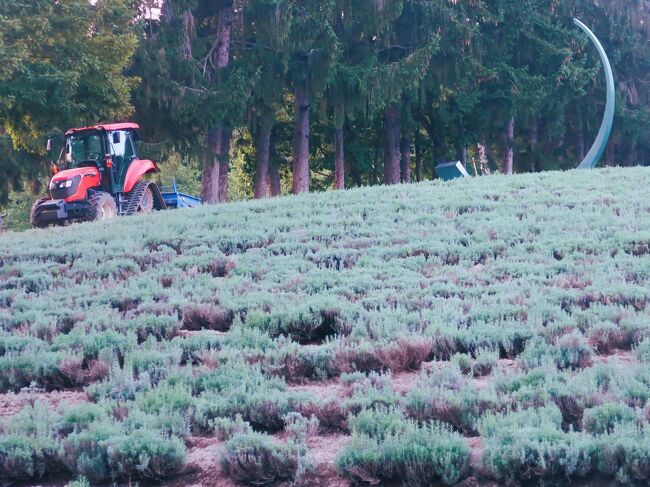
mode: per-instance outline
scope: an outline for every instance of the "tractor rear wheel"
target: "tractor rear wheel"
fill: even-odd
[[[30,222],[33,228],[45,228],[49,226],[49,223],[45,222],[40,219],[41,211],[40,207],[42,203],[49,200],[46,196],[45,198],[41,198],[36,201],[33,205],[30,212]]]
[[[138,213],[149,213],[153,211],[154,207],[154,195],[151,186],[149,184],[144,192],[138,209]]]
[[[108,220],[114,218],[118,215],[118,210],[114,199],[109,193],[98,191],[91,195],[89,199],[90,206],[89,215],[89,221],[98,220]]]

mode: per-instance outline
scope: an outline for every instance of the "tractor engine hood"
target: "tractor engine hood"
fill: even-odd
[[[68,180],[74,178],[75,176],[88,177],[93,177],[91,176],[99,177],[99,170],[95,167],[84,167],[82,168],[76,168],[63,170],[54,175],[51,182],[60,182]]]
[[[51,179],[49,187],[50,195],[52,199],[62,199],[69,202],[86,199],[87,195],[87,190],[100,185],[101,180],[99,170],[95,167],[84,167],[64,170],[59,172]]]

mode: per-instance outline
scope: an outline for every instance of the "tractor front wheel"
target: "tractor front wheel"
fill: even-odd
[[[40,205],[50,199],[46,197],[37,200],[33,205],[30,212],[30,222],[33,228],[45,228],[49,226],[49,224],[40,218],[41,210]]]
[[[118,210],[114,198],[109,194],[105,192],[95,192],[89,199],[90,207],[89,216],[89,220],[108,220],[114,218],[118,215]]]

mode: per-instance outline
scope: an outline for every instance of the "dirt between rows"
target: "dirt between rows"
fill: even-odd
[[[66,390],[62,391],[42,392],[26,391],[18,393],[12,393],[0,394],[0,417],[7,417],[12,416],[18,413],[27,405],[32,405],[38,401],[46,403],[54,407],[63,406],[69,406],[80,403],[89,401],[88,397],[84,391]]]
[[[291,384],[287,386],[290,391],[308,393],[319,399],[330,399],[344,397],[346,388],[337,378],[323,381],[313,382],[308,382],[304,384]],[[443,368],[449,364],[449,362],[442,361],[424,362],[419,370],[400,372],[392,374],[391,379],[392,385],[395,392],[405,395],[417,385],[423,371]],[[515,371],[517,366],[515,360],[509,359],[500,359],[498,363],[502,370],[507,373]],[[469,380],[474,384],[477,389],[484,389],[488,387],[492,378],[488,376],[472,378]]]

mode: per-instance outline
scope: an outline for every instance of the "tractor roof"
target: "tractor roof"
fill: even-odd
[[[117,130],[140,129],[139,125],[135,123],[128,122],[126,123],[102,124],[87,127],[75,128],[69,129],[66,133],[66,135],[70,135],[76,132],[84,131],[89,130],[105,130],[110,131]]]

